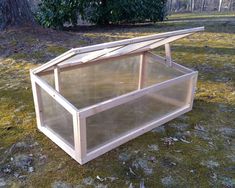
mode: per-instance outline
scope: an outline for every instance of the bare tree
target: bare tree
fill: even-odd
[[[191,0],[191,10],[193,13],[195,6],[195,1],[193,0]]]
[[[27,0],[1,0],[0,9],[2,17],[2,22],[0,26],[0,29],[4,29],[9,26],[17,26],[34,25],[35,23],[33,15],[31,11]]]
[[[233,0],[230,0],[229,5],[229,10],[232,11],[233,9],[233,4],[234,4]]]
[[[213,11],[218,10],[216,11],[221,11],[226,7],[229,11],[233,11],[235,7],[235,0],[167,0],[168,2],[168,8],[169,12],[192,11],[190,12],[199,11]]]
[[[201,9],[201,11],[204,11],[205,5],[206,0],[202,0]]]
[[[221,12],[221,8],[223,1],[224,0],[220,0],[219,2],[219,6],[218,11]]]
[[[172,0],[169,0],[169,10],[171,13],[172,9]]]

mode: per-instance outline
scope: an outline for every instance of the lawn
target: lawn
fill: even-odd
[[[231,11],[232,12],[203,12],[187,13],[176,13],[169,16],[168,17],[169,20],[177,20],[194,19],[211,19],[220,18],[218,19],[225,18],[234,18],[235,14],[235,13]]]
[[[54,31],[46,29],[33,29],[25,28],[18,30],[11,30],[0,33],[0,186],[21,187],[131,187],[235,187],[235,181],[235,52],[235,18],[229,15],[230,19],[221,21],[211,18],[206,22],[172,22],[168,22],[136,26],[98,27],[77,28],[77,31]],[[205,31],[177,41],[172,44],[173,58],[178,63],[199,71],[199,77],[193,111],[186,114],[109,152],[82,166],[73,160],[44,135],[37,130],[29,74],[29,69],[46,62],[54,57],[71,48],[127,38],[186,28],[201,26],[205,25]],[[156,53],[163,54],[163,48],[156,49]],[[177,15],[182,20],[185,17]],[[177,18],[173,16],[169,19]],[[186,140],[190,142],[181,141]]]

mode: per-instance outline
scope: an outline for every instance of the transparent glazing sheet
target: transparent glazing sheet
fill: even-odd
[[[42,89],[39,86],[41,95],[42,103],[42,110],[43,126],[50,129],[51,130],[68,143],[69,145],[74,146],[74,142],[73,123],[73,118],[71,114],[59,104],[49,95]]]
[[[79,109],[85,107],[110,99],[129,92],[136,90],[138,87],[139,61],[139,55],[134,57],[130,57],[117,60],[107,60],[103,63],[94,64],[89,66],[68,71],[61,72],[61,77],[60,81],[61,87],[61,91],[62,95],[66,98]]]
[[[100,146],[110,142],[127,133],[132,131],[137,128],[139,128],[145,124],[156,120],[165,116],[183,107],[187,104],[187,98],[189,86],[190,81],[186,80],[155,92],[149,93],[141,97],[121,105],[86,118],[87,142],[87,146],[88,152]]]
[[[48,74],[44,75],[39,76],[45,81],[52,87],[54,88],[54,73],[53,72]]]
[[[158,62],[158,61],[147,54],[146,54],[145,58],[146,64],[146,74],[145,72],[146,77],[144,79],[144,87],[150,86],[154,84],[162,82],[180,76],[185,74],[180,71],[175,69],[174,68],[162,63]]]

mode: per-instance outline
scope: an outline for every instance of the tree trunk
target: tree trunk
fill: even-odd
[[[189,3],[187,0],[187,5],[186,9],[187,11],[191,11],[191,0],[189,0]]]
[[[193,0],[191,0],[191,10],[193,13],[195,5],[195,1]]]
[[[221,12],[221,8],[223,1],[224,0],[220,0],[219,2],[219,6],[218,11]]]
[[[172,11],[172,0],[170,0],[169,9],[171,13]]]
[[[102,20],[99,20],[98,24],[103,25],[108,25],[109,23],[109,17],[108,19],[109,13],[107,7],[107,0],[101,0],[100,3],[101,1],[100,9],[101,7],[101,11],[104,15],[103,17],[102,15]]]
[[[1,29],[4,29],[8,27],[15,26],[29,26],[35,25],[35,23],[33,15],[31,11],[27,0],[2,0],[0,7],[0,9],[2,16],[2,22],[0,26]]]
[[[229,10],[232,11],[233,9],[233,0],[230,0],[229,6]]]
[[[205,0],[202,0],[201,11],[201,12],[204,11],[205,4]]]

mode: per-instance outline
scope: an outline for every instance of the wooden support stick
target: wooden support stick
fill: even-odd
[[[166,63],[170,66],[172,66],[171,50],[170,45],[169,43],[166,43],[165,46],[166,59]]]
[[[76,153],[81,164],[83,164],[83,161],[87,154],[87,139],[86,128],[87,130],[86,123],[86,118],[82,117],[81,117],[79,113],[77,113],[78,124],[76,125],[78,126],[77,129],[77,135],[74,135],[78,137],[77,142],[78,150],[77,148]]]
[[[56,65],[54,69],[54,73],[55,87],[56,91],[60,93],[61,88],[60,87],[60,68],[57,66]]]
[[[143,53],[140,55],[140,59],[139,72],[139,78],[138,89],[142,89],[144,86],[144,85],[146,78],[146,67],[147,69],[146,55],[147,54]]]

